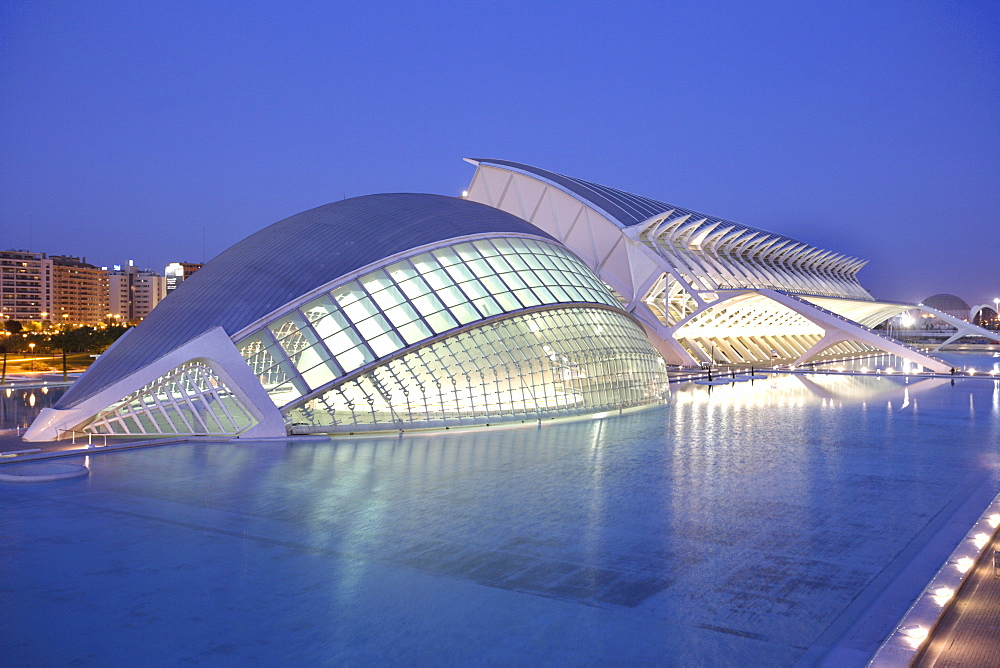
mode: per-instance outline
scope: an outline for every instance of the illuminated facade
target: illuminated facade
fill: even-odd
[[[858,282],[855,275],[867,263],[783,236],[611,188],[518,163],[500,160],[469,159],[477,168],[465,197],[517,215],[551,234],[578,255],[616,293],[626,310],[643,323],[653,343],[669,362],[684,366],[715,363],[782,363],[798,364],[880,350],[903,357],[931,370],[943,372],[950,368],[944,362],[870,330],[890,317],[920,306],[875,300]],[[991,334],[978,328],[977,335]]]
[[[948,371],[945,363],[870,329],[893,316],[919,306],[875,300],[855,279],[864,262],[779,235],[507,160],[471,160],[478,167],[463,199],[416,194],[372,195],[330,204],[284,219],[233,246],[184,281],[142,323],[117,341],[53,407],[42,412],[24,438],[48,441],[69,430],[122,435],[200,434],[250,437],[496,424],[595,413],[654,403],[667,393],[666,365],[802,363],[881,350],[934,371]]]
[[[276,223],[232,247],[187,280],[144,321],[107,351],[52,409],[44,410],[26,435],[27,440],[48,440],[67,430],[119,435],[190,434],[274,436],[292,432],[341,432],[496,424],[622,409],[660,401],[668,390],[665,364],[637,322],[584,263],[547,234],[520,219],[482,204],[433,195],[373,195],[326,205]]]
[[[85,259],[66,256],[51,256],[52,270],[52,307],[49,320],[60,325],[97,325],[106,322],[109,311],[109,284],[107,271],[87,263]]]
[[[13,320],[25,322],[46,320],[52,309],[51,285],[52,281],[52,263],[45,254],[26,251],[8,250],[0,252],[0,320]]]

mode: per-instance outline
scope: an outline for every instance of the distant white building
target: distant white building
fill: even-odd
[[[167,294],[178,288],[182,282],[192,275],[204,265],[201,263],[173,262],[165,267],[164,275],[166,280],[165,289]]]
[[[138,269],[130,260],[127,266],[116,265],[108,272],[109,282],[109,302],[111,317],[123,323],[135,323],[145,318],[166,295],[166,282],[163,276],[149,269]]]

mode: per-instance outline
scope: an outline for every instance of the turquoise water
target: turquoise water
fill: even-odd
[[[279,442],[186,444],[88,456],[89,478],[48,483],[0,484],[0,653],[9,665],[268,664],[614,663],[780,665],[818,663],[832,646],[870,654],[1000,487],[1000,385],[992,379],[916,380],[815,374],[719,386],[682,385],[665,406],[617,417],[509,429]],[[986,367],[992,360],[959,355],[958,362]]]

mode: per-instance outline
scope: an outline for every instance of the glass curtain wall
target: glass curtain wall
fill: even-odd
[[[510,237],[468,242],[421,253],[379,269],[337,287],[291,310],[235,344],[277,406],[283,407],[303,397],[323,391],[339,379],[379,359],[477,321],[520,310],[564,303],[593,303],[616,307],[620,306],[601,281],[573,255],[556,244],[529,238]]]
[[[287,412],[294,431],[360,431],[371,429],[431,427],[502,423],[551,416],[565,416],[647,404],[662,398],[667,393],[667,378],[662,358],[649,343],[642,329],[624,314],[606,309],[572,307],[520,315],[484,325],[426,345],[355,377]]]

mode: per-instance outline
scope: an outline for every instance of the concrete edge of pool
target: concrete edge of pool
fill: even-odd
[[[992,543],[1000,529],[1000,494],[998,494],[982,513],[927,584],[872,657],[868,665],[877,668],[911,665],[918,657],[934,633],[937,627],[957,598],[962,586],[967,582],[977,563],[986,555],[988,546]]]

